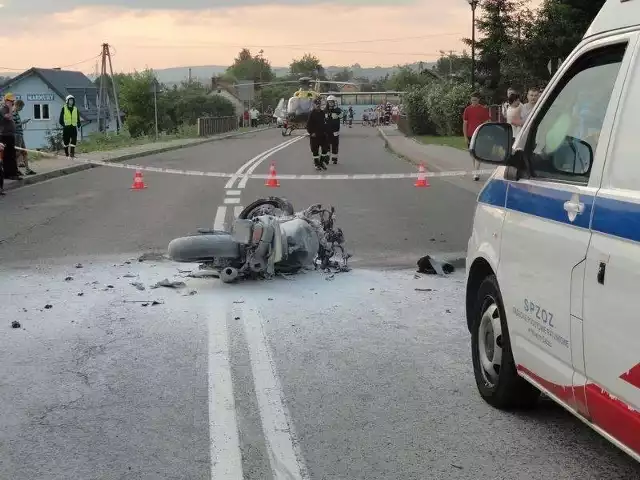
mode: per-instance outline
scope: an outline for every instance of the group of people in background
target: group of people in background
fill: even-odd
[[[334,164],[338,164],[338,158],[341,120],[345,112],[353,118],[353,110],[351,106],[346,110],[341,109],[333,95],[330,95],[327,99],[326,105],[324,109],[322,107],[322,99],[318,97],[313,100],[313,108],[309,114],[307,122],[306,129],[309,134],[310,148],[315,169],[319,171],[327,170],[330,160]]]
[[[512,125],[514,136],[516,138],[521,129],[537,102],[541,93],[539,88],[533,87],[528,89],[526,103],[523,102],[519,93],[514,88],[509,88],[507,92],[507,100],[502,106],[501,112],[502,116],[502,120]]]
[[[30,120],[22,121],[19,114],[24,107],[24,103],[21,99],[16,100],[15,96],[11,93],[6,93],[0,106],[0,195],[5,195],[4,190],[4,179],[17,180],[23,179],[23,173],[19,170],[19,166],[24,167],[26,175],[32,175],[36,173],[30,169],[24,139],[24,126]]]
[[[526,104],[522,102],[520,94],[514,88],[509,88],[507,92],[507,101],[502,104],[500,110],[500,118],[494,120],[508,123],[512,126],[514,138],[518,136],[522,127],[538,101],[541,92],[539,88],[535,87],[530,87],[527,93],[527,99]],[[465,109],[463,115],[463,133],[468,147],[474,133],[480,125],[492,121],[491,115],[489,109],[480,103],[481,98],[479,93],[473,92],[470,98],[470,103]],[[479,171],[480,163],[474,159],[474,169]],[[474,180],[479,181],[479,175],[474,174]]]
[[[37,173],[30,169],[28,155],[24,138],[24,127],[31,119],[21,120],[20,113],[25,105],[21,99],[17,99],[13,93],[5,93],[0,108],[0,195],[4,196],[4,179],[15,180],[23,180],[23,174],[19,168],[23,168],[26,175],[33,175]],[[66,157],[75,157],[75,151],[81,124],[80,114],[75,104],[75,99],[74,95],[68,95],[60,112],[59,123],[61,127],[64,147]]]
[[[366,109],[363,114],[363,125],[376,126],[393,124],[397,123],[400,113],[400,107],[397,105],[392,105],[390,102],[385,104],[381,104],[373,108]]]

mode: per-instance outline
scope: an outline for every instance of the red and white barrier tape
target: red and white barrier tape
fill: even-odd
[[[265,179],[269,178],[269,174],[250,174],[246,175],[234,173],[212,172],[175,169],[138,165],[96,160],[86,160],[77,157],[72,160],[80,163],[147,172],[192,176],[223,178],[232,178]],[[417,171],[413,173],[365,174],[305,174],[301,175],[281,174],[276,175],[279,180],[362,180],[385,179],[399,179],[416,178],[420,175]],[[455,177],[486,175],[493,173],[494,169],[485,169],[470,171],[445,171],[431,172],[427,171],[423,174],[426,178]],[[60,155],[15,147],[18,150],[53,157],[65,157]]]

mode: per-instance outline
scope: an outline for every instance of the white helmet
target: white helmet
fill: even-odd
[[[336,100],[337,100],[335,96],[331,95],[330,94],[327,98],[327,101],[330,102],[336,102]]]
[[[65,101],[67,104],[69,101],[70,100],[74,100],[75,103],[75,97],[72,95],[67,95]]]

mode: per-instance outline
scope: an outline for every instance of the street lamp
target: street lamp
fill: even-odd
[[[476,23],[475,16],[476,9],[481,0],[467,0],[472,10],[472,40],[471,45],[472,51],[471,58],[472,56],[471,77],[471,82],[472,88],[475,88],[475,21]]]

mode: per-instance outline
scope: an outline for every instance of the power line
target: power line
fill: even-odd
[[[284,46],[282,47],[266,47],[264,48],[295,50],[297,51],[316,52],[329,52],[348,53],[365,54],[388,55],[406,55],[423,57],[428,58],[439,58],[439,54],[431,54],[423,52],[390,52],[386,51],[354,50],[313,48],[305,47],[298,47]],[[213,46],[195,45],[150,45],[146,46],[142,45],[132,45],[131,48],[169,49],[171,48],[178,49],[206,48],[210,48]]]
[[[356,40],[350,41],[338,41],[300,44],[255,45],[239,44],[232,44],[217,42],[211,42],[199,44],[185,45],[174,45],[173,48],[203,48],[218,47],[222,46],[238,48],[286,48],[301,47],[308,48],[316,46],[329,45],[359,44],[364,43],[389,42],[410,40],[423,39],[447,36],[464,35],[464,33],[458,32],[444,33],[414,36],[379,39]],[[153,45],[130,45],[131,47],[142,48],[167,48],[172,46],[162,46],[155,44]]]
[[[54,68],[58,68],[62,69],[72,67],[86,63],[94,60],[100,57],[101,55],[99,54],[92,57],[72,64],[56,67]],[[0,70],[16,72],[25,71],[32,67],[25,68],[21,68],[5,67],[0,66]]]

